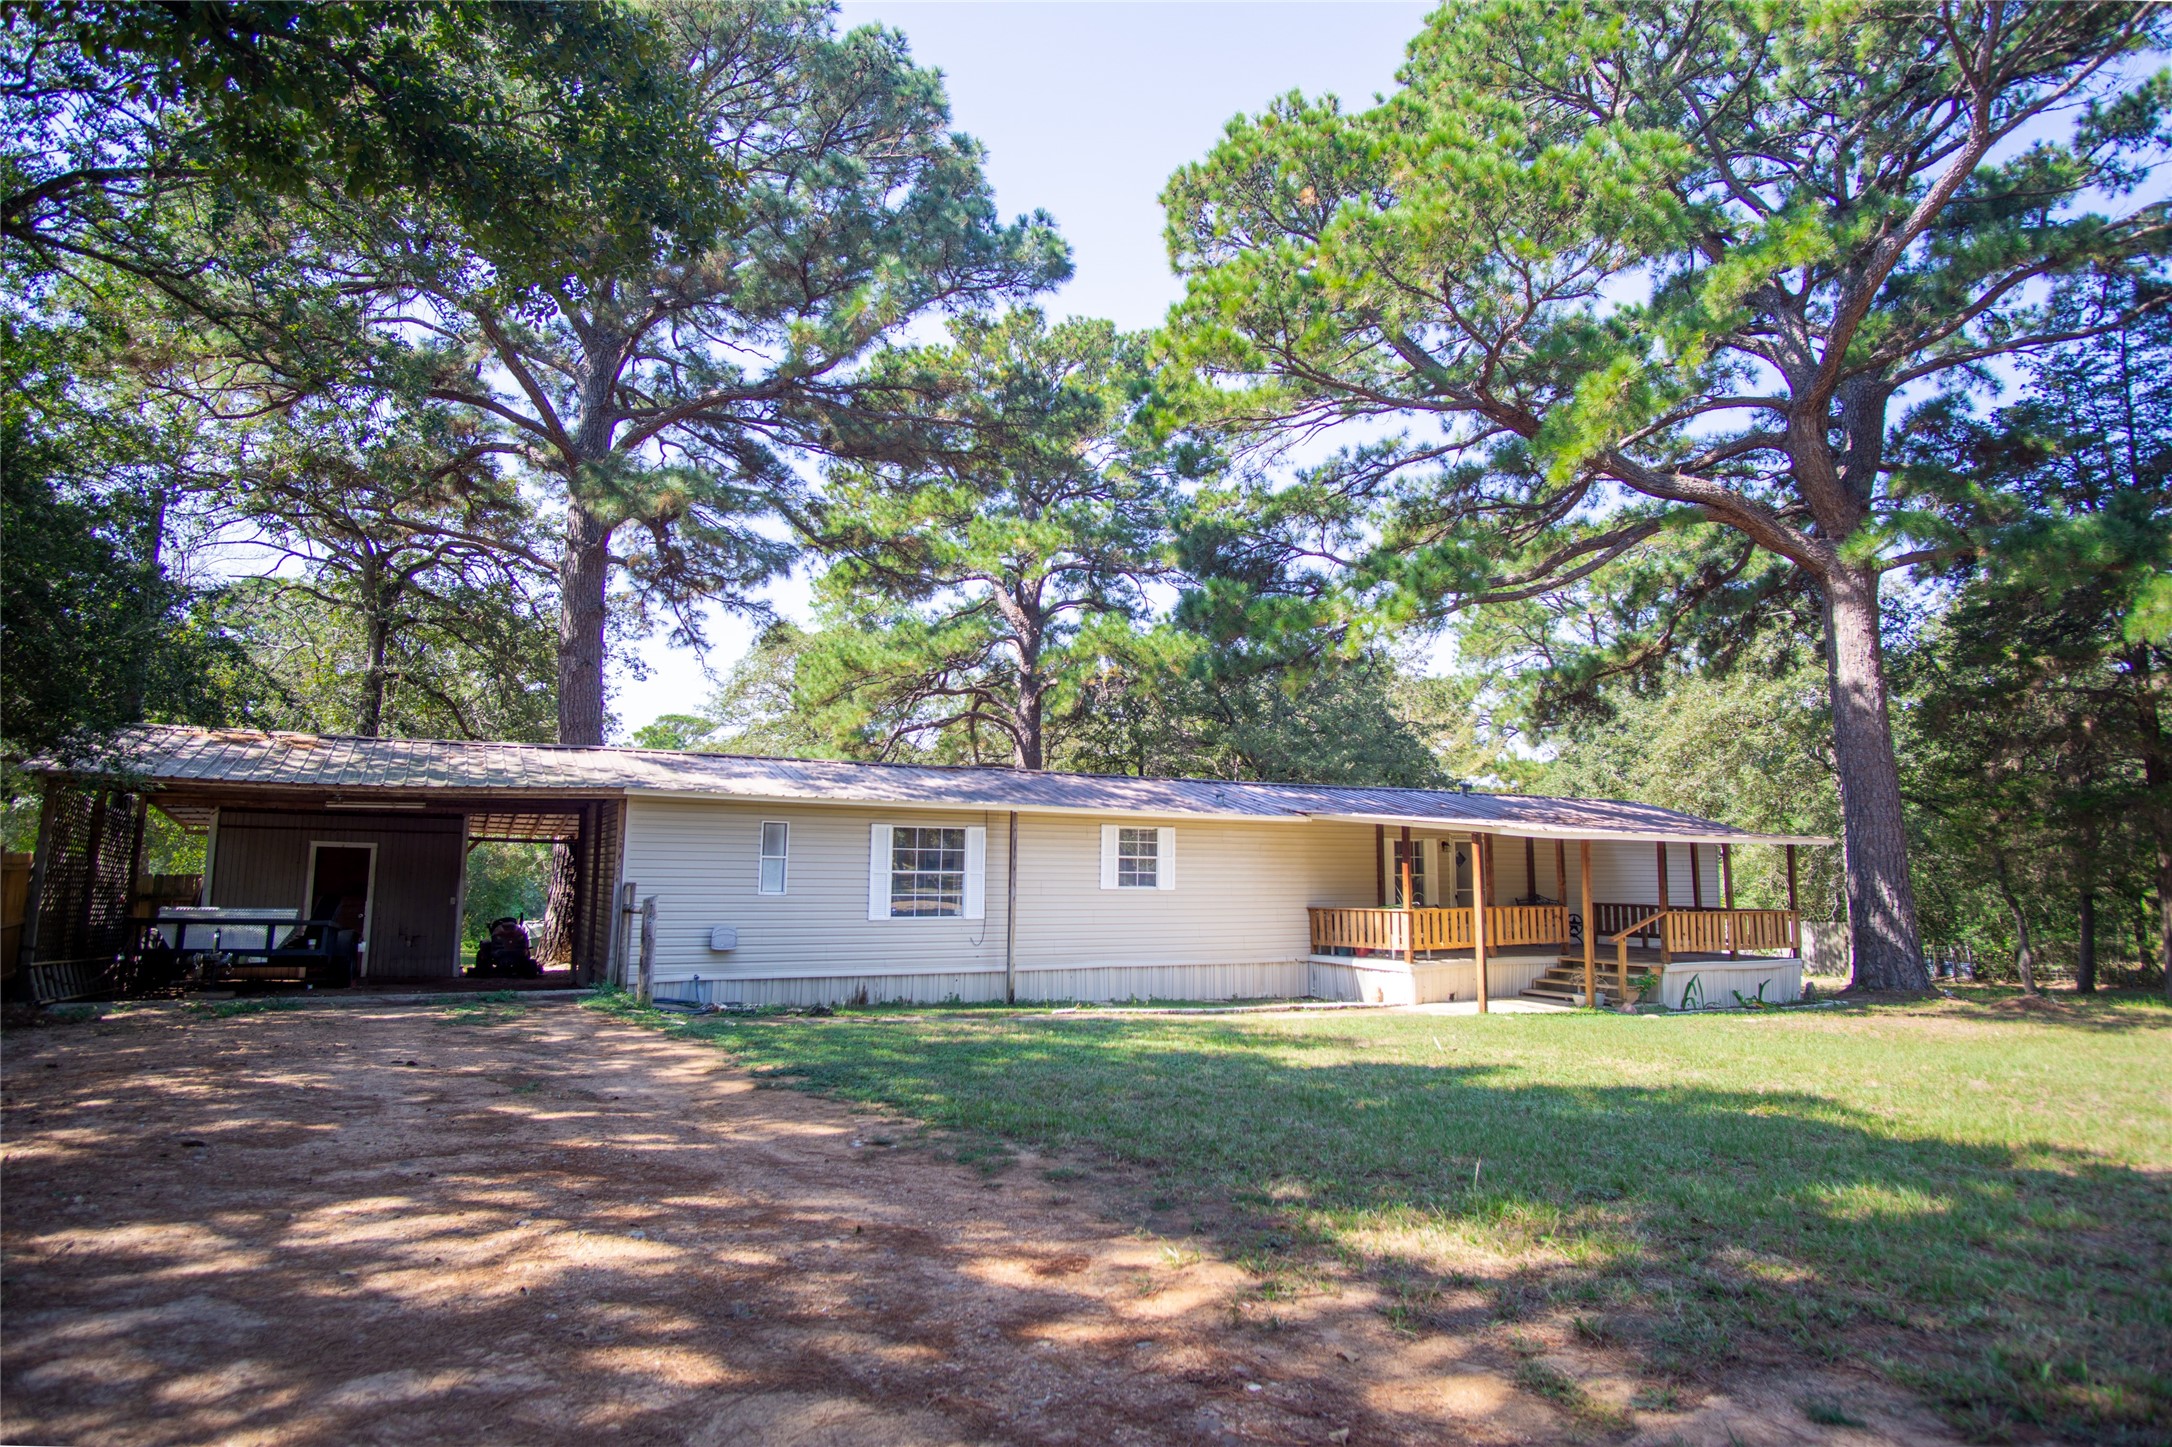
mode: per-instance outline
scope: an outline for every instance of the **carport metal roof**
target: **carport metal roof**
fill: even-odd
[[[1327,820],[1534,836],[1709,843],[1826,844],[1826,837],[1755,833],[1657,806],[1617,801],[1451,791],[1032,772],[1011,769],[788,759],[653,750],[491,742],[385,739],[147,725],[123,732],[100,764],[149,781],[165,793],[279,795],[356,806],[460,795],[468,808],[510,813],[514,800],[620,796],[1174,817],[1186,816],[1296,822]]]

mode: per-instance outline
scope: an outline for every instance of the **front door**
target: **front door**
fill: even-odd
[[[1471,846],[1467,843],[1443,841],[1442,850],[1444,863],[1453,882],[1453,908],[1471,908],[1473,896]]]
[[[358,938],[358,959],[362,973],[368,974],[368,932],[375,849],[369,845],[318,844],[312,844],[310,876],[305,908],[307,920],[333,920],[340,928],[355,931]]]
[[[1392,842],[1390,892],[1393,907],[1400,908],[1405,904],[1402,895],[1406,862],[1409,869],[1413,907],[1422,906],[1429,900],[1425,880],[1425,842],[1421,840],[1406,842],[1398,840]]]

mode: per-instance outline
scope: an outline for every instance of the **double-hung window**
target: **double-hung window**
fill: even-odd
[[[959,827],[893,827],[892,832],[890,875],[890,914],[894,917],[953,917],[963,915],[966,872],[965,828]]]
[[[1174,829],[1167,828],[1108,825],[1102,827],[1101,884],[1103,889],[1137,889],[1168,890],[1174,888]]]
[[[980,824],[956,825],[876,824],[869,836],[867,854],[867,918],[872,919],[985,919],[988,912],[988,830]]]
[[[1158,861],[1159,829],[1119,827],[1117,844],[1118,884],[1119,888],[1158,888]]]
[[[785,895],[787,888],[787,866],[789,851],[789,825],[783,822],[765,822],[760,825],[758,891],[762,895]]]

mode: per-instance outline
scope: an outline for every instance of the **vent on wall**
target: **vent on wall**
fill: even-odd
[[[711,928],[708,945],[710,950],[720,952],[727,952],[735,950],[737,945],[737,932],[735,927],[726,925],[718,925]]]

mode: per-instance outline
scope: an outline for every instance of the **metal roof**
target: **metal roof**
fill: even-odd
[[[174,791],[291,790],[361,800],[443,792],[511,796],[618,795],[1157,816],[1202,816],[1299,822],[1326,819],[1569,838],[1614,838],[1700,842],[1830,843],[1824,838],[1754,833],[1658,806],[1615,801],[1414,789],[1089,775],[990,768],[805,760],[621,748],[330,736],[148,725],[124,731],[102,763]]]

